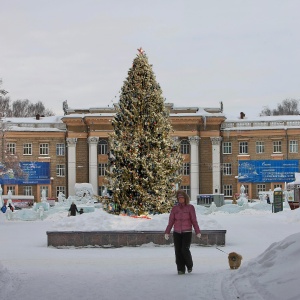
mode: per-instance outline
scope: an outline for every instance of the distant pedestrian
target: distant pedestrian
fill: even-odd
[[[266,196],[266,200],[269,205],[270,203],[270,199],[268,193]]]
[[[14,208],[11,204],[10,202],[8,206],[9,208],[13,213],[14,209]]]
[[[79,213],[79,212],[75,203],[73,201],[69,209],[69,211],[71,216],[76,216],[76,212]]]

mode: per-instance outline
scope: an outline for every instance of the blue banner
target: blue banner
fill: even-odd
[[[272,182],[290,182],[294,180],[295,176],[295,172],[299,172],[299,160],[240,160],[238,167],[238,178],[239,182],[259,183]]]
[[[50,162],[19,162],[21,170],[21,174],[17,174],[13,170],[9,170],[2,173],[0,177],[0,184],[24,184],[28,185],[41,184],[50,184]]]

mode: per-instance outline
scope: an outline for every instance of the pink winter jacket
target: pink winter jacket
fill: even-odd
[[[196,234],[200,233],[200,229],[197,220],[194,206],[190,204],[186,205],[184,204],[178,204],[172,208],[169,218],[169,222],[167,227],[165,231],[166,234],[170,234],[170,232],[174,224],[174,231],[178,233],[187,232],[192,231],[192,226],[193,226]]]

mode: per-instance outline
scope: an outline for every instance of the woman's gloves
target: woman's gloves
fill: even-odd
[[[164,238],[165,236],[165,240],[169,240],[169,236],[171,236],[169,234],[165,234]],[[200,239],[201,237],[201,233],[199,233],[195,236],[198,236],[196,237]]]

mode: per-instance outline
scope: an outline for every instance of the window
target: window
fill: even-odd
[[[184,191],[190,196],[190,186],[181,186],[180,189],[182,189]]]
[[[56,189],[56,196],[58,196],[60,192],[64,194],[65,196],[65,189],[66,191],[65,186],[57,186]]]
[[[244,191],[245,194],[248,195],[249,195],[249,186],[248,185],[244,185],[245,190]]]
[[[9,154],[14,154],[12,155],[16,154],[16,144],[14,143],[8,143],[7,146],[7,150]]]
[[[259,198],[259,192],[267,191],[266,190],[266,185],[264,184],[257,184],[256,186],[257,198]]]
[[[232,154],[232,143],[230,142],[223,142],[223,154]]]
[[[56,166],[56,175],[59,177],[65,177],[65,165],[63,164],[59,164],[57,165]]]
[[[23,155],[32,155],[32,144],[30,143],[27,143],[23,144]]]
[[[282,190],[282,184],[274,184],[274,189],[277,188],[281,188]]]
[[[292,153],[298,153],[298,141],[296,140],[290,140],[289,143],[289,152]]]
[[[190,175],[190,163],[183,163],[182,168],[182,175]]]
[[[23,189],[23,194],[27,196],[29,196],[33,195],[33,191],[32,186],[24,186]]]
[[[239,154],[248,154],[248,142],[244,141],[245,142],[239,142]]]
[[[49,155],[49,144],[47,143],[41,143],[39,146],[39,154],[42,155]]]
[[[99,174],[97,175],[101,176],[105,176],[106,174],[107,164],[105,163],[100,163],[98,166]]]
[[[223,193],[226,198],[226,196],[228,197],[233,195],[232,190],[232,185],[223,185]]]
[[[280,141],[273,141],[273,153],[282,153],[282,142]]]
[[[264,142],[262,141],[257,141],[256,144],[256,153],[258,154],[260,153],[264,153]]]
[[[49,187],[47,186],[40,186],[40,196],[42,199],[42,191],[45,190],[45,196],[48,197],[49,193]]]
[[[9,186],[11,185],[7,186],[7,192],[10,191],[11,191],[12,195],[15,195],[16,189],[16,187],[14,186]]]
[[[105,189],[105,186],[99,186],[98,189],[98,195],[105,196],[103,195],[102,194]]]
[[[230,163],[224,163],[223,166],[223,175],[232,175],[232,164]]]
[[[189,154],[190,152],[190,144],[188,140],[182,140],[180,143],[180,150],[181,154]]]
[[[108,152],[108,144],[106,140],[99,140],[98,145],[98,154],[107,154]]]
[[[56,155],[59,156],[65,156],[65,144],[61,143],[57,144],[56,145]]]

